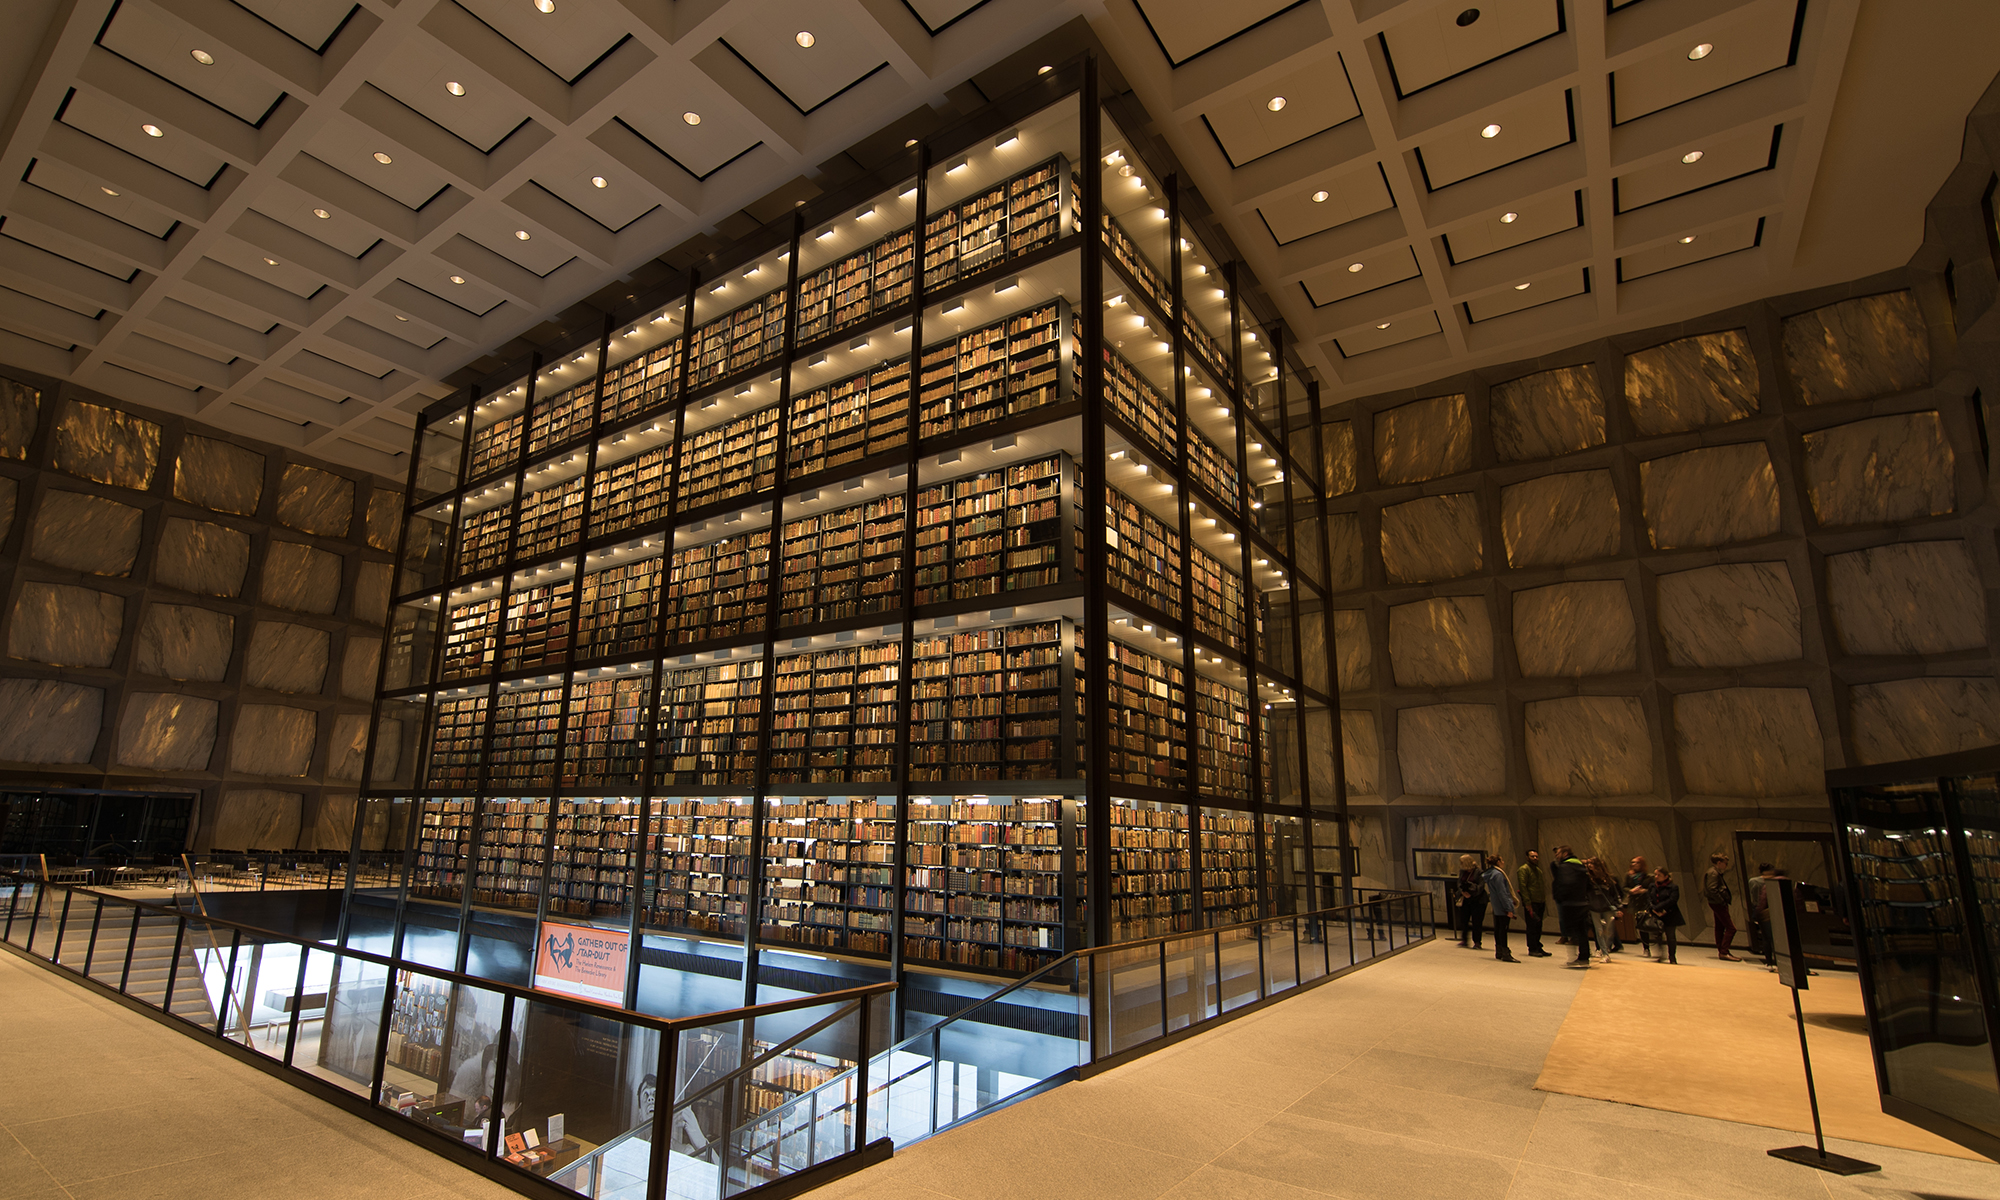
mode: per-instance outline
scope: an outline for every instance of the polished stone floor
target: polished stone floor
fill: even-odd
[[[813,1193],[815,1200],[1236,1200],[1432,1200],[1563,1198],[1788,1200],[2000,1200],[2000,1165],[1833,1141],[1828,1148],[1883,1164],[1883,1173],[1844,1180],[1766,1156],[1766,1150],[1807,1140],[1782,1131],[1532,1090],[1584,974],[1560,968],[1560,957],[1501,965],[1490,956],[1433,943],[1093,1079],[1061,1087],[909,1148],[885,1163]],[[1632,953],[1598,969],[1620,971],[1687,970],[1653,965]]]

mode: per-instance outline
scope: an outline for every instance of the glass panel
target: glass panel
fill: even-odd
[[[778,1180],[854,1149],[859,1080],[855,1070],[863,1051],[859,1008],[845,1005],[809,1008],[741,1023],[744,1048],[752,1057],[749,1070],[715,1091],[728,1122],[725,1135],[714,1138],[724,1181],[720,1194],[726,1196]],[[959,1086],[940,1088],[939,1105],[968,1116],[994,1101],[992,1081],[974,1076],[952,1081]],[[677,1197],[699,1194],[689,1188],[687,1179],[673,1179],[683,1164],[676,1159],[669,1172],[668,1193]],[[682,1055],[687,1054],[698,1030],[682,1035]],[[682,1087],[683,1104],[699,1094],[693,1087]],[[674,1117],[675,1133],[686,1136],[678,1111]],[[881,1037],[883,1023],[878,1019],[871,1037]],[[693,1174],[697,1183],[708,1182],[701,1174]]]
[[[473,901],[476,906],[539,912],[549,829],[549,801],[544,799],[494,798],[483,802],[477,873],[474,883]]]
[[[297,999],[298,972],[303,948],[285,943],[248,942],[236,955],[236,969],[230,980],[224,1036],[261,1054],[282,1058],[292,1015]]]
[[[215,1028],[220,1004],[225,991],[234,932],[196,918],[185,919],[180,954],[173,964],[171,996],[167,997],[166,1011],[211,1031]]]
[[[1275,426],[1278,418],[1280,398],[1276,352],[1277,343],[1269,326],[1263,323],[1246,307],[1240,314],[1242,325],[1241,346],[1245,391],[1248,410],[1268,426]]]
[[[52,961],[78,971],[82,970],[89,952],[93,922],[99,901],[93,894],[67,890],[60,912],[56,936],[45,948],[38,945],[38,950],[45,949]]]
[[[294,1001],[297,1029],[289,1064],[355,1094],[366,1096],[370,1090],[388,968],[319,949],[308,950],[304,985]]]
[[[445,581],[452,527],[459,505],[456,500],[444,499],[412,513],[408,521],[395,591],[398,596],[431,590],[442,585]]]
[[[772,362],[782,348],[790,254],[787,245],[768,246],[751,261],[706,276],[695,297],[695,327],[689,341],[689,395],[733,381],[747,382],[750,374]]]
[[[648,831],[647,864],[651,873],[645,892],[644,924],[657,929],[742,941],[749,877],[749,852],[755,808],[755,800],[744,795],[694,799],[653,799]]]
[[[1188,764],[1186,679],[1181,652],[1148,622],[1135,618],[1117,618],[1114,626],[1121,636],[1104,662],[1112,743],[1108,751],[1111,781],[1172,790],[1185,786]]]
[[[678,299],[643,316],[610,339],[609,362],[599,406],[600,428],[614,429],[660,412],[680,397],[682,339],[678,336],[685,309],[684,299]]]
[[[803,348],[840,333],[869,325],[903,309],[913,292],[914,268],[915,180],[909,179],[831,218],[817,211],[801,242],[797,344]]]
[[[1259,958],[1262,943],[1255,927],[1221,931],[1216,934],[1218,962],[1218,1009],[1225,1012],[1259,999],[1262,968]]]
[[[1247,813],[1205,807],[1201,813],[1201,862],[1204,918],[1209,926],[1229,925],[1255,919],[1258,914],[1257,894],[1255,817]]]
[[[1157,314],[1171,312],[1170,225],[1164,188],[1159,176],[1144,163],[1113,119],[1103,116],[1101,180],[1104,209],[1103,237],[1108,251],[1107,274],[1123,273]]]
[[[1026,973],[1056,959],[1065,948],[1061,861],[1064,797],[995,795],[975,797],[911,797],[904,929],[906,958]],[[886,862],[890,846],[871,846]]]
[[[1191,864],[1186,807],[1175,804],[1113,798],[1110,815],[1111,835],[1110,859],[1112,941],[1123,942],[1189,930],[1192,925]]]
[[[1266,915],[1283,916],[1309,910],[1309,876],[1303,822],[1299,817],[1267,815],[1263,817],[1264,901]]]
[[[451,415],[438,417],[426,424],[421,440],[413,500],[420,502],[454,490],[458,484],[466,427],[464,410]]]
[[[1190,939],[1178,939],[1165,946],[1165,976],[1166,1032],[1182,1029],[1214,1015],[1213,986],[1214,960],[1211,941],[1204,936]]]
[[[479,1150],[486,1150],[496,1068],[502,1049],[503,996],[490,990],[452,983],[412,970],[397,971],[380,1102],[385,1107],[444,1136]],[[508,1064],[509,1078],[519,1078],[518,1041],[504,1048],[514,1053]]]
[[[89,961],[88,976],[115,989],[124,973],[138,909],[131,904],[108,900],[102,905]]]
[[[1182,279],[1183,325],[1188,337],[1190,360],[1203,362],[1208,370],[1224,381],[1234,377],[1230,351],[1231,301],[1221,258],[1210,251],[1191,224],[1183,219],[1180,246]],[[1184,195],[1182,202],[1184,208],[1188,202]]]
[[[394,691],[420,686],[429,681],[438,630],[439,600],[432,597],[397,606],[393,614],[381,683],[384,691]],[[453,616],[455,633],[459,614],[455,609]],[[491,664],[489,659],[477,664],[483,668]]]
[[[1266,803],[1288,806],[1301,804],[1299,741],[1300,712],[1298,704],[1290,689],[1268,679],[1259,679],[1263,702],[1262,750],[1264,754],[1264,796]]]
[[[532,459],[542,458],[550,452],[572,444],[590,433],[595,415],[598,377],[598,344],[594,339],[586,345],[562,352],[538,374],[527,436],[527,455]]]
[[[1265,995],[1271,995],[1295,987],[1298,982],[1298,920],[1291,920],[1269,923],[1260,927],[1260,934],[1264,943],[1263,962]]]
[[[1107,1053],[1117,1053],[1163,1035],[1166,1016],[1162,995],[1161,949],[1157,944],[1130,949],[1109,951],[1096,956],[1106,993],[1102,1023],[1107,1041]]]
[[[650,1177],[658,1082],[660,1033],[557,1004],[516,1001],[503,1103],[501,1159],[587,1197],[643,1197]]]

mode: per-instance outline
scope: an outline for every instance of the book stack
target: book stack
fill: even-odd
[[[411,895],[432,899],[457,900],[462,893],[469,848],[473,800],[448,798],[426,800],[416,837],[410,887]]]
[[[927,487],[919,492],[916,519],[917,601],[920,605],[1028,589],[1063,582],[1063,554],[1075,548],[1074,468],[1066,455],[1057,455]]]
[[[478,482],[490,476],[515,470],[520,456],[522,437],[526,422],[526,413],[517,413],[474,431],[466,475],[468,482]]]
[[[512,671],[566,663],[570,657],[570,631],[576,587],[574,576],[555,583],[514,592],[509,596],[506,613],[506,629],[502,659],[502,671]]]
[[[662,681],[654,772],[655,786],[754,787],[762,749],[760,727],[763,712],[762,661],[753,659],[666,671]]]
[[[701,799],[654,799],[646,833],[652,873],[644,918],[646,925],[672,930],[741,938],[748,897],[748,865],[755,802],[748,796]]]
[[[528,441],[528,454],[533,456],[570,443],[588,434],[591,427],[597,383],[593,379],[550,397],[536,397]]]
[[[1171,291],[1165,278],[1145,257],[1134,242],[1112,215],[1107,211],[1102,218],[1103,242],[1117,265],[1151,303],[1157,312],[1171,312]]]
[[[926,348],[921,355],[920,435],[926,438],[971,428],[1009,416],[1065,401],[1079,394],[1077,343],[1067,303],[1057,300]]]
[[[895,688],[899,669],[900,643],[881,642],[787,656],[777,660],[774,682],[770,779],[775,783],[878,782],[892,779],[896,740]]]
[[[1205,796],[1246,802],[1251,798],[1249,724],[1249,698],[1245,692],[1199,674],[1195,676],[1195,735],[1198,789]]]
[[[1184,676],[1181,666],[1119,642],[1113,642],[1105,665],[1112,744],[1109,749],[1111,778],[1116,782],[1170,789],[1184,787],[1189,763],[1183,730],[1188,716]]]
[[[478,866],[474,878],[473,902],[494,907],[535,910],[540,906],[543,867],[549,823],[549,800],[492,799],[484,802],[481,824]]]
[[[1187,809],[1180,806],[1113,798],[1110,813],[1110,843],[1111,921],[1114,941],[1136,940],[1188,931],[1193,927]],[[1087,879],[1085,864],[1079,862],[1078,875]]]
[[[594,537],[648,526],[664,519],[671,501],[674,478],[675,457],[672,444],[667,444],[615,462],[598,464],[591,488],[590,535]]]
[[[793,398],[789,432],[788,473],[795,483],[905,446],[908,438],[909,360],[906,356],[887,362],[869,371]]]
[[[486,728],[489,699],[486,695],[440,699],[433,708],[428,780],[432,787],[473,787],[478,783]]]
[[[698,388],[762,365],[777,356],[782,349],[786,307],[785,290],[779,289],[709,322],[695,330],[692,341],[694,356],[689,387]]]
[[[649,673],[574,681],[565,723],[562,781],[565,787],[603,788],[637,786],[642,775],[652,683]]]
[[[797,626],[840,620],[900,608],[905,496],[894,493],[862,504],[788,522],[783,527],[783,568],[781,576],[780,626]]]
[[[1013,972],[1029,971],[1061,955],[1064,944],[1065,905],[1063,900],[1062,799],[1054,797],[983,797],[953,800],[913,797],[910,805],[904,901],[905,953],[910,958]]]
[[[576,641],[576,661],[621,657],[650,650],[658,608],[662,559],[656,556],[584,575],[580,594]]]
[[[1207,490],[1210,495],[1220,501],[1226,512],[1238,512],[1242,499],[1239,474],[1234,462],[1234,451],[1226,454],[1219,450],[1200,431],[1195,431],[1188,443],[1188,461],[1191,480]]]
[[[552,786],[559,749],[563,688],[559,685],[520,687],[500,692],[495,703],[493,730],[488,755],[488,785],[496,789],[545,789]]]
[[[683,493],[678,504],[681,513],[690,513],[710,504],[767,491],[775,485],[778,449],[779,409],[773,406],[688,436],[685,443]]]
[[[1182,545],[1178,528],[1171,527],[1117,489],[1106,486],[1106,548],[1110,584],[1126,596],[1176,620],[1181,616]]]
[[[499,567],[506,560],[515,506],[508,502],[466,517],[463,522],[453,572],[454,578],[461,579],[489,572]]]
[[[674,550],[662,615],[670,647],[735,636],[763,628],[771,553],[772,532],[767,529]]]
[[[1065,661],[1073,629],[1067,620],[947,633],[915,640],[912,667],[908,778],[927,781],[1073,778],[1074,727],[1064,728],[1064,701],[1075,692],[1073,664]]]
[[[1253,817],[1246,814],[1205,808],[1201,816],[1202,897],[1207,925],[1217,926],[1253,920],[1258,916],[1256,881],[1256,843]]]
[[[1188,554],[1195,623],[1199,631],[1232,649],[1240,651],[1243,647],[1242,631],[1245,607],[1243,584],[1240,577],[1197,546],[1190,546]]]
[[[608,369],[605,378],[605,389],[600,415],[600,424],[607,427],[665,408],[679,397],[681,340],[677,337],[642,354]]]
[[[452,681],[482,676],[493,670],[498,642],[498,627],[502,599],[496,595],[448,610],[440,667],[440,680]]]
[[[1075,179],[1060,158],[1054,158],[936,213],[925,226],[925,287],[933,289],[1005,259],[1056,241],[1070,224],[1067,218],[1074,211]]]
[[[761,936],[773,941],[886,956],[893,909],[893,862],[898,829],[894,802],[820,797],[774,797],[766,801],[764,878],[759,910]]]
[[[639,841],[639,802],[630,799],[566,800],[558,801],[552,845],[548,899],[549,912],[567,916],[590,918],[620,917],[626,914]]]
[[[573,545],[582,535],[586,479],[580,475],[567,481],[525,495],[514,557],[516,562],[529,562],[550,556]]]
[[[1103,351],[1106,396],[1114,413],[1155,452],[1160,462],[1172,462],[1181,437],[1178,412],[1129,361],[1107,344]]]

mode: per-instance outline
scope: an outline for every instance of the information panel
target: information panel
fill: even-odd
[[[544,921],[540,926],[533,985],[539,989],[616,1005],[623,1005],[630,952],[629,931]]]

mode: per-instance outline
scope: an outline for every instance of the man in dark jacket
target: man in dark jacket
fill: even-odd
[[[1485,867],[1481,878],[1488,891],[1492,924],[1496,947],[1496,958],[1501,962],[1516,963],[1521,961],[1511,953],[1508,942],[1509,924],[1517,906],[1511,885],[1503,866],[1503,860],[1497,855],[1487,855],[1485,859]]]
[[[1542,930],[1545,906],[1547,899],[1547,878],[1539,862],[1539,851],[1529,850],[1525,860],[1517,870],[1517,889],[1524,921],[1528,953],[1532,957],[1551,956],[1542,946]]]
[[[1579,955],[1566,966],[1577,969],[1587,969],[1591,952],[1590,883],[1585,868],[1568,845],[1557,845],[1554,849],[1550,895],[1558,910],[1559,927]]]
[[[1733,897],[1727,874],[1729,863],[1727,856],[1719,852],[1711,855],[1709,868],[1703,876],[1702,887],[1703,898],[1711,909],[1713,934],[1718,958],[1727,961],[1741,961],[1730,952],[1736,931],[1730,910]]]

